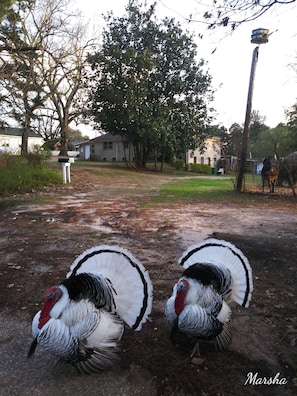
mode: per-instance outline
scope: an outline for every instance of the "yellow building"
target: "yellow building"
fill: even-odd
[[[190,151],[186,152],[186,163],[191,164],[203,164],[211,166],[212,168],[216,168],[220,159],[222,155],[221,140],[218,137],[206,138],[204,144],[204,149],[197,149]]]

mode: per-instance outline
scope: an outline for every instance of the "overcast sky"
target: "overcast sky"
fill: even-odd
[[[187,23],[183,17],[187,17],[192,13],[194,19],[203,20],[202,16],[205,9],[194,0],[158,0],[154,16],[161,19],[166,16],[173,17],[179,21],[184,29],[195,33],[195,41],[198,46],[198,57],[207,60],[209,72],[213,79],[213,87],[216,91],[213,105],[217,112],[217,116],[214,123],[222,125],[228,128],[235,122],[243,125],[244,122],[253,50],[256,46],[250,43],[252,29],[265,28],[272,33],[267,44],[260,45],[259,58],[256,69],[253,102],[253,109],[258,111],[261,115],[266,117],[266,124],[271,127],[275,127],[278,123],[285,121],[284,110],[294,104],[297,100],[297,74],[290,65],[297,62],[297,29],[296,25],[297,13],[297,5],[282,5],[253,22],[244,24],[233,33],[226,36],[228,30],[221,28],[215,32],[207,32],[204,25],[198,22]],[[76,0],[77,5],[91,21],[102,24],[101,14],[111,9],[116,16],[122,16],[128,0],[110,0],[106,1]],[[202,32],[204,33],[202,41],[197,35]],[[199,3],[211,2],[211,0],[204,0]]]

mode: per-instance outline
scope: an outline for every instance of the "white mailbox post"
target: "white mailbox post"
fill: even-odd
[[[58,161],[59,162],[62,164],[62,174],[63,184],[70,183],[71,181],[71,176],[70,169],[71,163],[74,163],[74,158],[59,158]]]

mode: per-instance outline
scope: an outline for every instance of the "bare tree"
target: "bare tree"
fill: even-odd
[[[287,5],[295,3],[296,0],[261,0],[263,1],[255,0],[213,0],[211,4],[202,4],[201,1],[196,0],[197,4],[197,9],[202,17],[196,17],[198,15],[194,9],[189,16],[185,18],[188,22],[199,22],[207,25],[208,29],[214,29],[218,27],[228,27],[233,30],[243,23],[250,22],[257,19],[266,13],[273,9],[275,9],[279,6]],[[200,12],[202,8],[203,10],[202,16]]]
[[[61,25],[51,34],[47,34],[45,39],[42,42],[42,52],[35,66],[44,77],[44,83],[45,107],[42,115],[46,117],[49,111],[54,109],[56,120],[59,126],[61,139],[61,155],[67,155],[69,134],[69,124],[80,116],[80,110],[74,104],[76,97],[80,95],[80,91],[84,88],[82,84],[82,74],[85,68],[88,64],[86,61],[87,51],[91,51],[95,41],[93,38],[88,39],[87,25],[83,21],[79,13],[77,12],[70,14],[67,6],[67,1],[63,0],[47,0],[41,3],[42,11],[34,21],[36,27],[42,26],[42,33],[46,32],[46,26],[51,33],[51,26]]]
[[[32,52],[14,53],[9,53],[9,63],[13,72],[16,64],[29,64],[31,69],[27,71],[26,79],[27,95],[33,102],[34,107],[27,107],[24,100],[18,118],[24,127],[41,125],[41,122],[36,120],[45,117],[49,117],[51,121],[49,125],[58,125],[61,138],[61,155],[67,155],[67,149],[69,129],[69,124],[79,117],[80,111],[73,104],[82,87],[81,79],[83,71],[87,64],[86,59],[87,51],[91,52],[95,39],[88,39],[87,27],[83,23],[79,13],[68,11],[69,0],[38,0],[32,7],[25,12],[19,20],[16,29],[20,29],[23,42],[36,49],[33,57]],[[20,90],[20,85],[16,82],[14,73],[10,73],[10,82],[14,87],[14,97],[26,97],[24,89]],[[24,139],[23,150],[26,151],[26,139]],[[53,133],[46,133],[46,137]],[[9,107],[16,108],[15,104]],[[12,92],[11,88],[7,92]]]
[[[31,1],[21,1],[15,2],[15,6],[11,8],[6,18],[1,24],[0,37],[1,46],[0,44],[1,86],[1,101],[5,116],[10,116],[23,126],[22,146],[21,149],[22,153],[28,152],[28,137],[32,118],[34,118],[34,111],[41,105],[40,98],[40,92],[41,88],[40,79],[41,76],[37,75],[34,66],[37,54],[34,37],[27,36],[25,31],[22,26],[23,22],[22,16],[30,12]]]
[[[80,91],[84,88],[82,84],[82,76],[84,69],[87,65],[86,60],[86,52],[90,45],[87,40],[84,44],[80,41],[84,36],[84,29],[80,26],[76,26],[76,31],[72,30],[73,35],[69,36],[69,41],[63,45],[63,48],[54,48],[49,50],[42,59],[44,63],[40,64],[41,70],[44,74],[46,82],[46,88],[47,94],[56,111],[57,120],[60,126],[61,142],[61,155],[67,155],[69,132],[69,124],[80,116],[80,112],[77,108],[73,106],[74,102]]]

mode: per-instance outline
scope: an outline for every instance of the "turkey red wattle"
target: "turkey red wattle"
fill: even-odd
[[[62,294],[62,290],[57,286],[56,286],[49,288],[46,292],[46,296],[43,305],[41,309],[38,327],[40,330],[46,324],[51,317],[50,318],[50,313],[52,309],[57,302],[61,297],[63,293]]]
[[[177,288],[176,296],[174,306],[176,315],[179,316],[185,306],[185,301],[186,297],[189,287],[189,283],[187,280],[183,279],[178,283]]]

